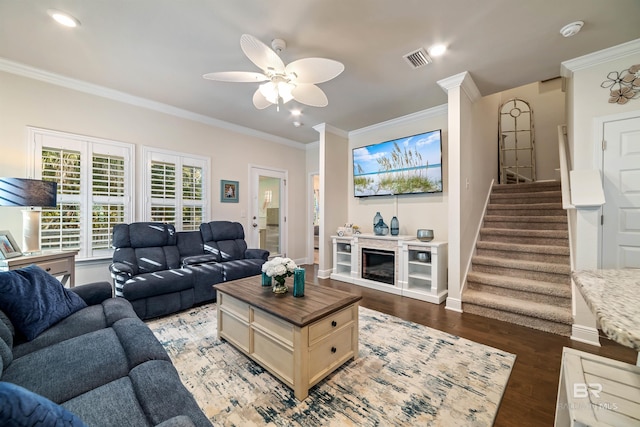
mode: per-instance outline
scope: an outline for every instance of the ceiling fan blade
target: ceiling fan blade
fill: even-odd
[[[323,58],[306,58],[294,61],[288,64],[285,69],[286,74],[295,73],[297,77],[295,80],[296,83],[321,83],[332,79],[339,75],[345,68],[343,64],[334,60]]]
[[[268,80],[268,77],[261,73],[254,72],[234,71],[230,71],[226,72],[215,72],[202,75],[205,79],[228,82],[260,82]]]
[[[285,67],[283,61],[273,50],[256,38],[248,34],[242,34],[240,41],[241,47],[246,56],[256,65],[261,69],[265,71],[272,69],[276,72],[281,73],[283,72]]]
[[[253,102],[254,106],[258,109],[263,109],[268,107],[273,104],[267,100],[260,91],[260,89],[259,89],[254,92],[253,98]]]
[[[328,105],[328,100],[324,92],[317,86],[313,84],[298,84],[294,90],[293,88],[292,94],[295,100],[301,103],[312,106],[319,107],[324,107]]]

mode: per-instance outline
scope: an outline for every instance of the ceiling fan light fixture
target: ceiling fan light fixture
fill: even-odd
[[[273,104],[277,104],[278,100],[278,91],[277,86],[272,82],[270,81],[260,85],[259,88],[260,92],[269,102]]]
[[[71,28],[75,28],[81,25],[79,20],[71,15],[67,13],[53,9],[49,9],[47,12],[48,15],[57,22],[62,25]]]
[[[286,103],[293,99],[292,91],[295,89],[295,85],[291,83],[287,82],[279,82],[277,86],[279,96],[282,100],[283,103]]]
[[[272,50],[259,40],[248,34],[243,34],[240,39],[241,48],[248,59],[261,69],[263,73],[239,71],[215,72],[202,75],[206,79],[228,82],[263,82],[254,93],[252,100],[255,108],[262,109],[274,104],[279,112],[279,106],[294,99],[298,102],[309,106],[323,107],[329,104],[325,93],[315,84],[325,82],[338,76],[344,69],[344,65],[337,61],[324,58],[305,58],[297,60],[285,65],[279,55],[286,47],[286,43],[280,39],[272,40]]]

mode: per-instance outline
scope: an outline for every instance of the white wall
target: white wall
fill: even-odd
[[[287,170],[289,178],[288,193],[289,202],[288,223],[289,228],[288,253],[293,259],[306,257],[305,240],[296,238],[307,231],[306,207],[292,202],[296,200],[306,200],[306,153],[303,145],[297,148],[148,109],[20,76],[0,71],[0,149],[3,154],[0,159],[0,174],[4,176],[27,177],[27,126],[31,126],[96,137],[132,143],[136,145],[136,187],[140,195],[142,145],[211,157],[210,210],[212,220],[232,220],[241,222],[246,230],[248,226],[249,193],[248,164]],[[96,280],[110,280],[107,268],[108,262],[77,265],[76,281],[80,284]],[[20,208],[0,208],[0,228],[9,230],[17,238],[22,235]],[[220,183],[222,179],[239,181],[239,203],[220,203]],[[136,221],[141,219],[141,200],[136,201]]]
[[[348,215],[342,223],[351,223],[359,225],[363,233],[373,233],[373,218],[378,211],[388,226],[393,216],[397,216],[400,226],[400,235],[415,235],[418,228],[434,229],[435,240],[447,241],[448,237],[448,222],[447,218],[448,202],[448,184],[447,180],[448,164],[447,140],[448,136],[447,125],[447,111],[445,105],[404,117],[358,130],[349,132],[348,170]],[[443,193],[393,196],[380,196],[361,198],[354,198],[352,150],[359,147],[438,129],[442,129],[442,155]]]

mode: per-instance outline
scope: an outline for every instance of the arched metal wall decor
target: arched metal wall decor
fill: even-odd
[[[499,151],[500,183],[506,184],[532,182],[536,180],[535,154],[535,145],[533,111],[528,103],[522,99],[514,98],[503,103],[499,108]]]

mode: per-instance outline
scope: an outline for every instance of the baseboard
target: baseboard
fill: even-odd
[[[596,328],[588,327],[582,325],[572,324],[572,332],[571,339],[575,341],[599,347],[601,346],[600,344],[598,331]]]
[[[445,309],[461,313],[463,312],[462,307],[462,303],[461,299],[449,297],[448,298],[447,296]]]
[[[333,270],[332,267],[331,269],[325,270],[320,270],[319,268],[318,272],[317,277],[321,279],[329,279]]]

